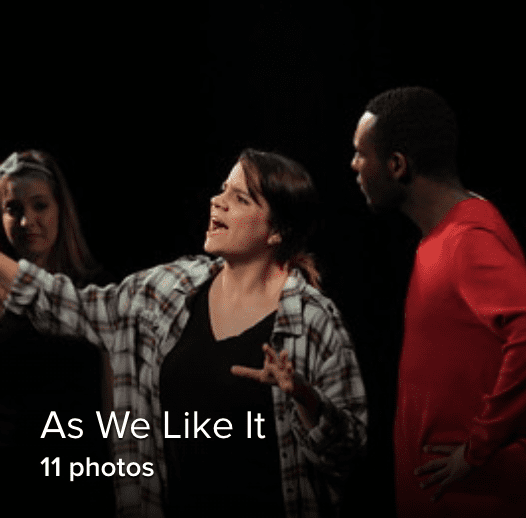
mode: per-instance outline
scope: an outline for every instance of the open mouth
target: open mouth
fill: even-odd
[[[228,227],[225,223],[218,219],[214,217],[210,218],[209,231],[215,231],[221,229],[228,229]]]

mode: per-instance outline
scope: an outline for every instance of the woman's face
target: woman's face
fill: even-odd
[[[222,192],[216,196],[212,198],[210,220],[204,247],[206,252],[221,256],[227,259],[251,259],[270,251],[280,240],[279,236],[272,228],[270,222],[271,211],[267,201],[260,194],[251,194],[247,185],[245,173],[241,164],[237,162],[222,187]]]
[[[3,189],[2,204],[2,221],[4,230],[8,240],[20,256],[29,260],[40,266],[45,267],[50,252],[57,240],[59,224],[59,211],[58,206],[49,184],[45,181],[40,179],[17,178],[7,180]]]

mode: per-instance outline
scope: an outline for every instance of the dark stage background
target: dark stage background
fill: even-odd
[[[377,2],[334,2],[314,3],[260,1],[237,4],[230,2],[202,2],[161,9],[145,4],[125,10],[39,12],[19,13],[4,24],[0,159],[12,151],[31,147],[49,150],[60,163],[76,199],[87,240],[98,259],[118,277],[190,253],[200,253],[207,221],[208,201],[228,173],[240,151],[246,146],[284,152],[306,165],[317,182],[324,202],[320,215],[323,225],[311,244],[322,265],[327,293],[339,304],[354,338],[369,395],[371,421],[368,459],[356,464],[356,475],[349,487],[348,507],[370,513],[385,507],[385,517],[393,510],[391,429],[394,406],[397,363],[403,319],[403,300],[418,233],[402,216],[381,217],[370,215],[350,169],[353,130],[367,100],[388,87],[416,84],[432,87],[447,98],[457,112],[461,131],[460,165],[466,185],[496,202],[524,243],[526,214],[522,200],[519,155],[511,137],[518,127],[516,97],[511,86],[516,83],[519,49],[513,43],[512,13],[491,11],[486,6],[473,11],[426,7],[411,11]]]

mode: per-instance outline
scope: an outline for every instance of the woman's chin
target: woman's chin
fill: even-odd
[[[219,250],[217,246],[214,246],[214,244],[211,239],[207,237],[204,243],[203,248],[205,252],[214,255],[219,255]]]

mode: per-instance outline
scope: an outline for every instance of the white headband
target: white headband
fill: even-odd
[[[44,173],[49,179],[53,180],[53,175],[49,169],[42,165],[37,163],[25,161],[22,159],[24,155],[14,152],[0,165],[0,178],[5,175],[9,176],[15,174],[21,170],[26,169],[38,171]]]

